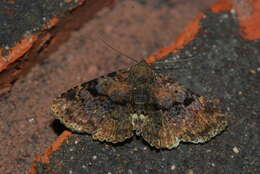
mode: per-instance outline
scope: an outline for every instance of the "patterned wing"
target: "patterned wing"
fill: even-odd
[[[215,136],[221,132],[226,128],[227,124],[223,113],[221,113],[217,106],[218,102],[214,100],[207,100],[203,97],[199,96],[188,90],[176,83],[165,81],[160,82],[161,86],[153,90],[160,90],[154,93],[155,97],[157,100],[160,110],[155,111],[151,111],[148,115],[150,116],[149,123],[145,126],[144,126],[141,134],[146,141],[153,146],[157,148],[168,148],[170,149],[178,146],[180,142],[203,143],[207,141]]]
[[[103,141],[107,141],[115,143],[118,142],[123,141],[133,135],[132,126],[129,116],[128,111],[129,106],[126,106],[126,104],[121,104],[128,100],[130,90],[130,86],[126,82],[126,77],[127,77],[125,72],[120,72],[118,73],[112,73],[107,76],[102,77],[83,84],[75,87],[62,94],[60,97],[56,98],[51,106],[52,114],[58,119],[67,127],[75,131],[80,132],[84,132],[92,134],[93,138]]]

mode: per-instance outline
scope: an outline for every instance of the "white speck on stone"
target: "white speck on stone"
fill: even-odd
[[[208,153],[210,153],[212,151],[209,149],[205,151]]]
[[[241,95],[243,94],[242,91],[239,91],[238,94]]]
[[[82,165],[82,168],[85,169],[88,167],[86,165]]]
[[[32,32],[28,30],[28,31],[25,32],[25,36],[28,35],[32,34],[30,33]]]
[[[143,150],[147,150],[147,147],[144,147]]]
[[[73,174],[72,169],[71,171],[70,169],[69,174]]]
[[[237,154],[240,152],[239,148],[235,146],[233,148],[233,152]]]
[[[230,111],[230,107],[227,107],[226,110],[229,111]]]
[[[176,169],[176,165],[172,164],[174,165],[171,165],[171,170],[175,170]]]
[[[75,149],[71,148],[68,150],[72,152],[72,151]]]
[[[231,14],[234,14],[232,15],[236,14],[236,10],[235,9],[232,9],[230,10]]]
[[[45,17],[41,18],[44,20],[42,21],[46,21],[47,18]]]
[[[29,117],[28,122],[33,123],[34,122],[34,118],[30,118]]]
[[[260,71],[260,67],[259,68],[258,66],[257,71]]]
[[[177,56],[173,56],[175,57],[172,57],[172,61],[175,62],[177,61]]]
[[[76,140],[75,139],[74,144],[78,144],[80,142]]]
[[[133,171],[130,169],[128,169],[128,174],[133,174]]]
[[[97,156],[95,155],[91,157],[93,158],[91,159],[96,160],[97,158]]]
[[[138,148],[136,146],[133,150],[133,151],[137,152],[138,150]]]
[[[108,172],[107,174],[112,174],[112,172]]]
[[[211,163],[211,166],[214,167],[215,167],[215,163]]]

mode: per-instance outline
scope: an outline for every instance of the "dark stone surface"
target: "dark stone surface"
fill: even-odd
[[[9,1],[5,0],[0,2],[0,47],[12,46],[21,39],[22,39],[23,35],[32,33],[40,30],[46,22],[56,15],[63,14],[67,11],[74,6],[76,1],[71,1],[70,3],[66,3],[66,1],[62,0],[36,0],[38,1],[33,0]]]
[[[238,27],[233,14],[226,12],[215,14],[208,11],[205,18],[201,21],[202,28],[195,39],[189,43],[181,50],[176,54],[172,54],[158,64],[154,63],[161,72],[169,75],[187,87],[198,93],[210,98],[219,98],[221,101],[221,107],[227,114],[227,118],[229,121],[229,126],[227,130],[207,143],[198,145],[182,143],[177,149],[169,150],[157,150],[152,148],[140,138],[135,138],[121,144],[113,145],[94,141],[87,135],[75,135],[66,140],[59,150],[55,151],[51,156],[49,164],[44,164],[38,163],[37,169],[39,174],[47,174],[51,172],[80,174],[85,173],[126,173],[130,174],[157,173],[166,173],[225,174],[236,174],[240,173],[247,174],[255,174],[260,173],[259,166],[259,125],[257,128],[257,123],[259,123],[260,83],[260,40],[250,41],[244,40],[239,34]],[[180,61],[183,59],[188,59],[191,57],[195,57],[189,61]],[[176,58],[180,60],[176,62]]]

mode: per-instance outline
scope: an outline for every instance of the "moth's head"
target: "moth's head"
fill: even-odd
[[[143,60],[137,64],[131,67],[129,71],[128,81],[131,83],[136,84],[134,85],[142,84],[146,83],[151,84],[154,82],[155,75],[153,70],[151,66],[147,62]]]

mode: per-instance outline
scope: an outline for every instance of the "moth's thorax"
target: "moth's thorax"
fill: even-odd
[[[141,62],[131,67],[129,71],[128,79],[128,83],[134,86],[136,86],[144,84],[148,85],[149,84],[153,84],[155,79],[155,74],[152,68],[149,64],[144,61]]]
[[[151,101],[151,89],[154,84],[155,79],[155,75],[153,70],[149,64],[144,61],[143,61],[139,63],[131,67],[131,68],[129,71],[128,79],[128,83],[130,84],[132,89],[131,92],[131,96],[132,104],[137,105],[138,108],[143,107],[143,105],[146,105],[150,103]]]

